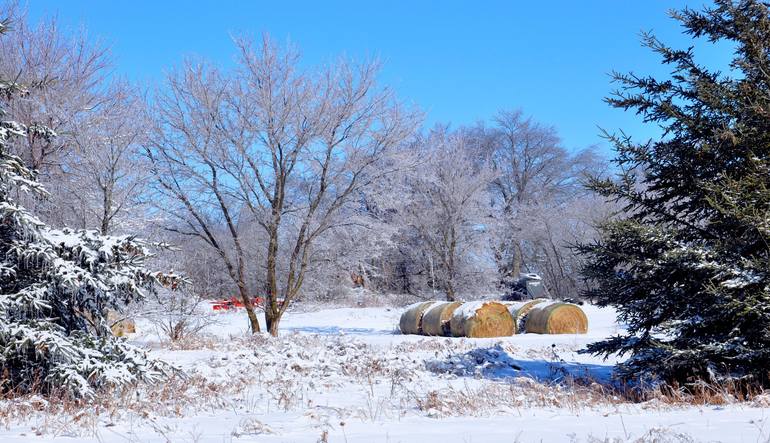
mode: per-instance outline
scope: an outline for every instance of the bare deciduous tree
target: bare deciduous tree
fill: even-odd
[[[141,229],[140,222],[124,227],[125,223],[140,218],[135,210],[130,218],[127,212],[136,208],[141,192],[138,186],[144,175],[137,156],[138,138],[146,130],[141,121],[144,105],[137,90],[124,82],[115,82],[108,78],[112,65],[109,53],[105,47],[82,31],[73,34],[61,29],[55,19],[42,21],[34,26],[29,24],[25,11],[13,3],[5,6],[5,14],[12,17],[14,32],[0,42],[0,74],[24,84],[40,85],[8,108],[10,116],[30,127],[29,136],[10,146],[26,163],[39,172],[41,181],[47,185],[51,195],[46,199],[34,199],[25,202],[54,224],[101,230],[103,234],[112,233],[118,228]],[[50,128],[56,135],[52,137],[41,128]]]
[[[169,230],[181,235],[199,238],[216,251],[245,305],[252,332],[258,332],[260,328],[253,304],[253,296],[246,284],[246,257],[241,241],[241,204],[231,191],[233,179],[227,172],[225,162],[229,161],[228,144],[221,129],[222,119],[231,116],[225,113],[225,97],[229,81],[217,70],[202,64],[188,62],[177,72],[169,75],[167,89],[156,96],[155,129],[148,144],[147,152],[156,181],[154,200],[159,211],[167,217]]]
[[[14,27],[14,32],[0,42],[0,74],[24,84],[45,84],[20,100],[16,101],[8,111],[13,118],[33,129],[25,142],[13,147],[29,166],[44,175],[58,173],[70,147],[67,136],[72,133],[72,124],[79,121],[88,120],[90,111],[101,105],[103,98],[101,93],[111,62],[106,48],[90,40],[85,32],[81,32],[72,37],[61,31],[57,22],[52,19],[44,21],[33,27],[28,24],[26,12],[11,4],[4,16],[10,16]],[[40,136],[33,130],[40,126],[47,126],[59,136],[53,139]]]
[[[180,73],[169,79],[169,92],[159,96],[157,134],[148,152],[155,168],[160,192],[181,206],[167,212],[179,222],[173,229],[183,234],[200,237],[218,251],[239,290],[255,333],[259,328],[247,287],[243,229],[256,224],[263,229],[267,237],[265,260],[265,320],[268,331],[275,336],[281,316],[300,292],[309,265],[314,242],[334,227],[347,222],[338,216],[360,189],[388,172],[381,167],[386,153],[409,137],[418,123],[418,116],[399,105],[388,91],[376,87],[377,63],[357,65],[342,61],[315,72],[300,72],[296,51],[280,48],[266,38],[257,46],[245,39],[236,41],[239,52],[239,68],[230,76],[199,64],[187,64]],[[213,228],[218,223],[226,227],[227,238]]]
[[[104,234],[113,233],[116,229],[125,230],[143,229],[132,220],[142,218],[143,197],[149,176],[140,149],[149,125],[140,93],[125,83],[115,83],[106,91],[103,104],[92,111],[88,121],[75,123],[69,139],[73,145],[71,158],[76,161],[69,161],[67,169],[68,179],[63,181],[62,192],[68,193],[72,208],[70,220],[78,220],[81,228],[95,228]]]
[[[534,227],[550,226],[545,219],[557,215],[551,208],[558,207],[571,199],[586,195],[580,181],[585,173],[598,167],[597,157],[590,149],[571,153],[562,146],[555,128],[541,125],[530,118],[525,118],[520,111],[501,111],[495,119],[495,127],[485,132],[488,139],[485,143],[490,152],[496,176],[491,185],[498,220],[495,250],[495,255],[502,281],[515,280],[526,266],[527,250],[531,252],[528,257],[542,256],[543,249],[533,250],[533,238],[542,234],[532,232]],[[553,249],[549,243],[548,252]]]
[[[470,142],[462,132],[449,133],[445,128],[437,128],[422,143],[422,151],[425,161],[412,180],[413,199],[406,211],[411,226],[416,230],[420,242],[428,247],[431,286],[439,288],[445,293],[447,300],[453,301],[457,299],[458,284],[467,282],[469,269],[474,273],[481,269],[478,246],[489,221],[487,187],[493,176],[485,162],[472,157]]]

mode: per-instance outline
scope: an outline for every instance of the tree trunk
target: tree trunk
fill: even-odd
[[[457,300],[454,286],[455,272],[455,256],[457,245],[457,235],[454,226],[450,229],[450,240],[448,250],[448,258],[446,263],[447,271],[446,294],[447,300],[452,302]]]
[[[254,305],[250,296],[247,290],[246,290],[244,282],[240,281],[238,285],[240,295],[249,320],[249,324],[252,332],[254,334],[261,332],[261,329],[259,323],[258,318],[254,310]]]
[[[516,241],[513,246],[513,255],[510,268],[511,276],[514,280],[518,279],[520,275],[523,261],[521,247],[520,242]]]
[[[269,237],[267,257],[267,268],[266,272],[267,286],[267,298],[265,308],[265,318],[267,331],[273,336],[277,336],[278,330],[278,324],[280,320],[280,314],[278,304],[277,264],[278,242],[278,234],[277,229],[274,224],[269,233]]]
[[[247,307],[244,302],[244,306],[246,310],[249,321],[250,328],[252,333],[255,334],[260,333],[261,331],[258,318],[254,310],[253,305],[248,307]]]
[[[447,301],[453,302],[456,301],[456,296],[454,287],[451,281],[448,281],[447,284],[446,293],[446,297]]]
[[[103,200],[102,215],[100,225],[100,231],[102,235],[108,235],[109,233],[110,215],[112,208],[111,190],[110,192],[105,186],[102,190],[103,194]]]
[[[270,312],[266,310],[265,312],[266,324],[267,331],[273,336],[278,336],[278,328],[282,314],[281,312]]]

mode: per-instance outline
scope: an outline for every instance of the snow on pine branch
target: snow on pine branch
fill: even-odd
[[[154,380],[171,370],[170,366],[158,360],[149,359],[145,352],[112,335],[106,316],[109,309],[121,310],[128,304],[142,298],[158,284],[174,284],[179,276],[151,272],[144,265],[151,255],[148,244],[131,236],[105,236],[90,230],[55,229],[47,226],[36,216],[14,201],[15,191],[47,195],[46,191],[35,179],[36,174],[25,166],[22,159],[5,151],[8,140],[13,137],[26,137],[28,130],[21,125],[11,122],[0,122],[0,371],[3,375],[2,387],[20,392],[61,389],[76,397],[93,397],[103,388],[117,389],[140,382]],[[34,127],[35,134],[53,138],[55,133],[43,127]]]

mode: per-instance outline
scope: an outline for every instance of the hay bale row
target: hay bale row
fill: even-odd
[[[446,336],[478,338],[509,336],[517,333],[526,332],[545,334],[587,333],[587,317],[580,307],[572,304],[555,302],[550,303],[543,299],[537,299],[524,302],[508,302],[482,301],[462,303],[458,302],[419,302],[407,307],[400,320],[400,329],[403,334],[416,334],[434,336]]]
[[[505,305],[492,301],[485,301],[481,302],[461,303],[421,302],[408,306],[402,315],[399,324],[402,334],[417,334],[435,336],[441,336],[470,337],[475,338],[509,336],[514,333],[515,327],[513,318]]]
[[[530,333],[547,334],[583,334],[587,333],[588,325],[588,318],[579,306],[567,303],[555,302],[556,303],[542,304],[534,307],[529,313],[526,318],[525,327],[526,332]]]
[[[405,312],[402,315],[399,324],[402,334],[423,334],[422,325],[423,316],[428,309],[438,302],[428,301],[430,302],[418,302],[407,307]]]

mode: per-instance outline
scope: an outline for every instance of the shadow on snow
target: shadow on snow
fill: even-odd
[[[554,354],[553,359],[525,360],[513,358],[499,344],[491,347],[479,348],[460,354],[451,354],[444,359],[429,360],[425,363],[429,370],[436,373],[444,373],[470,377],[480,377],[490,379],[505,379],[523,377],[531,378],[540,382],[558,382],[567,378],[595,380],[601,382],[608,382],[612,374],[613,365],[577,363],[564,361]]]

